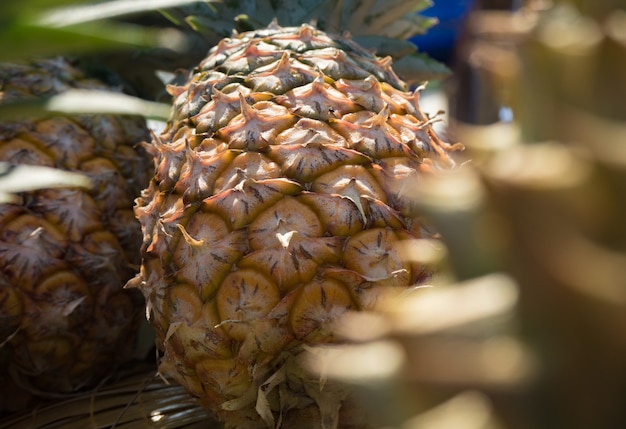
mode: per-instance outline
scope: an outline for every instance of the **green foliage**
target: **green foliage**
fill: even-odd
[[[262,28],[270,24],[275,19],[280,26],[297,26],[303,23],[314,23],[318,29],[332,33],[348,33],[358,42],[382,56],[391,55],[396,63],[403,59],[401,77],[410,83],[415,83],[431,79],[437,79],[448,76],[450,72],[444,65],[428,59],[423,55],[415,55],[417,48],[406,39],[418,34],[422,34],[437,23],[436,19],[419,15],[419,12],[431,6],[431,0],[244,0],[224,0],[216,3],[197,2],[184,7],[169,9],[163,13],[171,22],[178,26],[185,25],[190,29],[202,35],[210,46],[215,45],[220,39],[230,36],[233,31],[241,32]]]
[[[98,52],[141,47],[166,47],[172,49],[180,49],[183,38],[173,29],[158,29],[137,26],[115,20],[115,19],[154,10],[158,8],[179,7],[189,4],[193,0],[159,0],[155,1],[137,0],[128,1],[122,0],[86,4],[77,0],[26,0],[18,2],[4,2],[0,8],[0,14],[3,18],[0,27],[0,37],[5,43],[0,44],[0,60],[12,60],[23,58]]]
[[[434,59],[423,53],[415,53],[410,55],[404,56],[394,63],[394,68],[398,74],[404,79],[408,81],[412,79],[409,77],[417,73],[420,78],[425,81],[443,79],[449,76],[451,73],[450,69],[444,64]]]
[[[183,22],[187,22],[195,29],[200,22],[205,30],[211,29],[211,33],[220,38],[229,36],[232,30],[243,31],[267,26],[274,18],[282,26],[295,26],[304,23],[315,22],[318,28],[325,31],[338,33],[347,31],[354,35],[377,35],[396,38],[405,38],[422,33],[436,23],[434,19],[416,15],[420,11],[430,7],[432,3],[428,0],[393,0],[389,1],[373,0],[225,0],[220,2],[210,3],[197,2],[187,6],[166,11],[166,16],[174,23],[178,25]]]
[[[12,21],[17,16],[33,15],[40,11],[54,7],[58,7],[73,3],[77,3],[81,0],[24,0],[19,2],[13,1],[7,1],[0,3],[0,16],[6,21]]]

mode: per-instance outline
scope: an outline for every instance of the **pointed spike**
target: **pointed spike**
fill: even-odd
[[[386,69],[390,68],[392,64],[393,60],[391,56],[387,56],[382,58],[381,57],[378,61],[378,65],[379,64],[381,68]]]
[[[176,226],[181,232],[185,240],[192,248],[195,247],[199,247],[203,245],[204,244],[204,240],[198,240],[190,236],[182,224],[176,224]]]
[[[214,54],[216,55],[219,54],[223,54],[229,50],[231,48],[230,43],[231,41],[227,38],[223,38],[216,45]]]
[[[152,139],[152,145],[156,147],[159,152],[161,152],[166,145],[161,139],[159,135],[157,135],[151,128],[150,132]]]
[[[389,117],[390,111],[388,103],[384,103],[384,105],[380,112],[368,120],[370,127],[382,127],[386,124]]]
[[[124,285],[124,289],[135,289],[140,287],[145,283],[141,274],[137,274],[136,276],[128,280],[126,284]]]
[[[311,26],[306,24],[302,24],[299,28],[298,33],[298,38],[304,42],[309,42],[313,39],[314,35],[313,33],[314,27]]]
[[[184,86],[179,86],[170,84],[166,84],[166,92],[170,95],[175,98],[186,91],[186,87]]]
[[[282,27],[279,25],[277,17],[274,17],[268,25],[267,28],[269,29],[276,30],[280,30]]]
[[[284,51],[276,67],[275,72],[275,73],[279,74],[282,72],[287,72],[291,69],[290,58],[288,51]]]
[[[314,92],[320,92],[324,91],[325,85],[324,87],[325,81],[325,76],[321,71],[312,83],[312,87]]]
[[[255,115],[255,111],[254,107],[247,103],[245,95],[241,92],[239,93],[240,103],[240,107],[241,113],[247,121],[250,120],[254,119]]]

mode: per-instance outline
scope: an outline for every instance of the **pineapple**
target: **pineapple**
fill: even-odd
[[[242,33],[222,40],[192,72],[185,85],[168,87],[174,99],[172,113],[165,131],[152,139],[156,171],[150,186],[138,197],[135,211],[144,232],[141,273],[128,284],[143,291],[161,352],[160,373],[179,382],[228,428],[365,426],[350,408],[349,391],[311,377],[302,369],[299,359],[308,346],[336,342],[332,323],[347,311],[372,309],[384,295],[428,282],[432,269],[407,259],[401,250],[409,240],[434,237],[406,198],[420,181],[418,176],[455,165],[450,152],[460,147],[442,142],[431,130],[431,120],[419,108],[419,90],[411,92],[391,68],[391,59],[376,57],[345,36],[331,36],[309,25],[282,28],[275,23],[264,29]]]
[[[135,274],[140,261],[141,232],[132,210],[133,200],[148,182],[151,165],[147,152],[136,144],[147,138],[147,130],[142,118],[86,115],[73,117],[54,116],[0,123],[0,160],[10,164],[30,164],[84,173],[90,180],[91,188],[63,187],[19,193],[19,203],[0,204],[0,351],[2,355],[0,373],[9,372],[15,383],[35,393],[71,393],[97,384],[117,365],[132,356],[144,302],[139,292],[122,290],[125,282]],[[111,90],[107,85],[84,76],[66,60],[60,58],[21,64],[0,64],[0,102],[26,101],[61,93],[71,88]]]

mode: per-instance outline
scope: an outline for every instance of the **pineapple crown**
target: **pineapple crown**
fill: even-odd
[[[180,28],[187,28],[193,31],[207,44],[213,47],[221,39],[235,33],[254,30],[267,27],[273,22],[285,27],[299,26],[304,23],[308,23],[325,32],[336,34],[347,33],[358,44],[374,52],[380,56],[391,56],[394,60],[394,68],[406,83],[413,83],[442,78],[449,74],[449,70],[442,64],[419,52],[416,46],[406,39],[424,33],[439,21],[435,18],[423,16],[418,13],[432,6],[432,0],[347,0],[339,1],[317,0],[263,0],[259,1],[245,0],[224,0],[219,2],[202,1],[162,11],[163,15]]]

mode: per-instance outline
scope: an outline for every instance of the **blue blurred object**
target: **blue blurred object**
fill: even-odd
[[[452,58],[454,47],[459,37],[465,21],[472,9],[479,2],[475,0],[434,0],[434,5],[426,10],[420,11],[420,15],[437,18],[440,22],[428,30],[426,34],[415,36],[408,40],[417,46],[419,51],[423,52],[440,61],[449,64]]]

